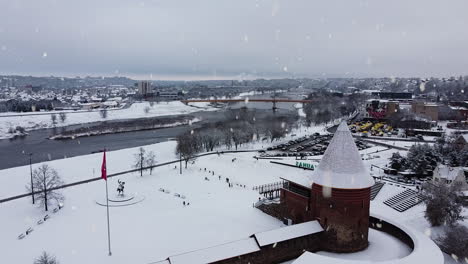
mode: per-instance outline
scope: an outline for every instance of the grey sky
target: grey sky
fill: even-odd
[[[145,79],[193,79],[232,78],[232,76],[260,77],[379,76],[440,76],[468,74],[468,0],[374,0],[364,1],[342,0],[172,0],[0,0],[0,74],[14,73],[40,75],[48,74],[63,75],[123,75]]]

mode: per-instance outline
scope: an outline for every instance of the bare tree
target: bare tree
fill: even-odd
[[[229,129],[223,129],[222,132],[222,142],[226,147],[227,149],[231,149],[232,145],[232,141],[231,132]]]
[[[445,234],[437,238],[436,241],[441,249],[445,252],[451,255],[455,255],[458,259],[463,260],[468,260],[468,228],[462,225],[459,225],[451,227],[446,227]]]
[[[60,120],[63,124],[64,123],[67,117],[66,113],[64,112],[60,112],[59,115]]]
[[[149,166],[150,171],[150,175],[152,175],[153,166],[156,164],[156,157],[153,151],[149,151],[145,159],[146,161],[146,163],[145,163],[148,168]]]
[[[45,251],[44,250],[42,254],[39,258],[35,259],[34,264],[59,264],[59,263],[55,257],[55,256],[49,254]]]
[[[187,165],[190,160],[194,160],[200,148],[199,147],[198,137],[193,135],[190,133],[186,133],[177,137],[177,141],[176,154],[179,154],[181,157],[185,162],[185,168],[187,168]]]
[[[422,193],[424,201],[426,205],[425,218],[430,222],[432,226],[439,226],[443,224],[452,225],[458,221],[464,219],[464,216],[462,215],[463,205],[461,196],[459,194],[460,186],[455,184],[449,185],[440,181],[430,182],[424,184]]]
[[[47,164],[42,164],[41,166],[33,171],[33,180],[32,182],[33,186],[30,184],[26,186],[27,189],[30,193],[32,189],[36,192],[35,196],[38,201],[40,201],[40,204],[45,206],[45,211],[48,211],[48,205],[51,204],[51,201],[55,201],[57,203],[62,202],[64,199],[63,195],[53,188],[63,185],[63,182],[55,169],[54,169]]]
[[[219,146],[221,139],[221,133],[219,130],[215,129],[211,131],[204,131],[200,137],[201,143],[207,152],[209,151],[213,151],[215,147]]]
[[[152,107],[147,106],[145,107],[144,108],[144,113],[147,114],[150,112],[151,108]]]
[[[104,108],[100,110],[99,113],[102,119],[106,119],[108,115],[108,110],[105,108]]]
[[[16,132],[18,132],[22,134],[25,133],[25,128],[21,126],[17,126],[16,128]]]
[[[54,126],[57,122],[57,116],[54,112],[52,115],[51,113],[51,120]]]
[[[144,148],[142,147],[140,147],[138,151],[134,156],[135,161],[134,159],[133,167],[140,170],[140,176],[142,177],[143,172],[143,168],[145,167],[146,162],[146,158],[145,154],[146,152]]]

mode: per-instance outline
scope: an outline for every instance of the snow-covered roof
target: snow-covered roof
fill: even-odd
[[[437,166],[434,172],[434,177],[446,179],[452,181],[456,179],[459,174],[462,174],[463,176],[464,172],[463,167],[450,167],[442,164]]]
[[[468,132],[467,134],[463,134],[462,136],[467,143],[468,141]]]
[[[254,234],[254,236],[257,240],[258,244],[261,246],[269,245],[275,243],[287,240],[304,236],[316,233],[323,231],[323,229],[316,219],[315,221],[311,221],[299,224],[288,226],[281,228],[263,232]]]
[[[324,186],[335,188],[350,189],[359,189],[371,187],[374,183],[374,181],[369,172],[364,165],[353,138],[346,123],[347,122],[342,122],[338,127],[328,147],[325,152],[317,170],[315,171],[313,179],[314,183]]]
[[[164,260],[160,261],[151,263],[152,264],[172,264],[168,261],[170,260]]]
[[[228,243],[212,247],[194,251],[182,254],[169,257],[170,263],[173,264],[203,264],[210,263],[246,254],[258,251],[260,250],[254,238],[249,238]]]
[[[310,189],[312,185],[313,181],[308,176],[299,174],[284,174],[280,179],[295,183],[302,186]]]

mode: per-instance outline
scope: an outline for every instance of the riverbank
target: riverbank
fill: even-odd
[[[186,105],[179,101],[172,101],[168,102],[162,102],[158,103],[142,102],[135,103],[128,107],[116,110],[110,110],[103,113],[100,111],[92,111],[69,113],[65,113],[64,120],[60,117],[59,112],[50,112],[47,114],[40,113],[32,115],[14,115],[10,116],[6,115],[0,117],[0,139],[6,139],[15,137],[17,128],[23,129],[28,132],[41,129],[67,127],[73,125],[77,125],[103,121],[144,118],[166,116],[170,116],[189,114],[201,111],[217,111],[218,109],[210,106],[209,103],[197,103],[192,105]]]
[[[50,136],[49,139],[56,140],[61,140],[74,139],[83,137],[96,136],[110,134],[130,132],[168,128],[187,125],[191,125],[201,121],[201,119],[190,116],[178,116],[172,117],[170,117],[137,119],[125,121],[111,122],[103,122],[94,126],[82,127],[76,129],[60,132],[62,133]]]

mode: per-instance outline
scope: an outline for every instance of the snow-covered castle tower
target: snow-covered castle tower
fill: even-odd
[[[365,168],[360,155],[346,123],[342,122],[339,126],[324,155],[318,167],[314,174],[309,207],[313,217],[318,220],[324,229],[322,244],[324,250],[339,252],[352,252],[361,250],[367,247],[368,243],[369,214],[370,200],[370,189],[374,182],[367,169]]]

